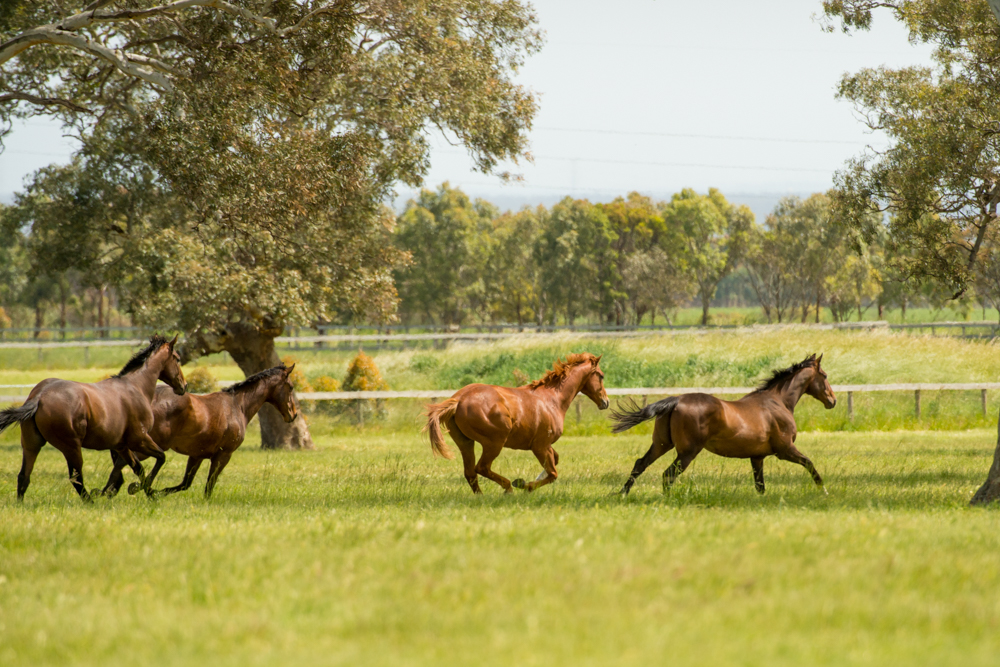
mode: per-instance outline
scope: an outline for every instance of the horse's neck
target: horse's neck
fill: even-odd
[[[553,387],[554,397],[560,408],[562,413],[565,414],[575,398],[579,393],[587,374],[586,364],[580,364],[569,371],[563,382],[557,387]]]
[[[792,413],[804,393],[808,383],[808,368],[798,373],[794,376],[786,383],[778,389],[780,399]]]
[[[270,385],[269,378],[261,381],[251,388],[240,392],[236,396],[237,402],[244,415],[247,424],[253,418],[267,400],[270,393]]]
[[[154,396],[158,378],[162,369],[162,361],[155,360],[156,355],[154,353],[145,363],[142,368],[135,371],[124,376],[124,380],[137,388],[152,402]]]

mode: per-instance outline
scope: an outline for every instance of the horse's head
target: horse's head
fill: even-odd
[[[587,376],[579,391],[589,398],[602,410],[607,409],[610,404],[604,385],[604,374],[598,365],[602,355],[593,358],[591,371]]]
[[[173,339],[159,349],[155,354],[163,355],[163,361],[158,379],[170,386],[176,395],[184,395],[186,391],[186,384],[181,367],[180,357],[174,348],[178,338],[176,335]]]
[[[806,393],[824,404],[827,409],[831,409],[836,406],[837,401],[831,386],[828,381],[826,372],[821,369],[822,354],[817,360],[813,354],[815,372],[813,377],[806,389]]]
[[[298,416],[298,403],[294,393],[294,388],[290,380],[290,376],[295,365],[294,363],[291,367],[284,368],[281,373],[277,375],[273,385],[268,394],[267,401],[273,405],[278,409],[286,423],[292,423]]]

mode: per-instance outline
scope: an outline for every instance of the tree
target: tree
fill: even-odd
[[[536,321],[540,326],[546,321],[553,323],[560,312],[570,326],[577,318],[588,313],[610,313],[617,294],[614,287],[618,279],[612,246],[615,236],[607,216],[600,207],[585,200],[575,200],[567,197],[552,207],[542,221],[542,228],[533,250],[533,257],[539,272],[540,295]]]
[[[719,282],[737,266],[743,255],[754,216],[747,206],[732,206],[719,191],[713,188],[707,195],[700,195],[691,189],[685,189],[673,196],[670,202],[663,206],[663,216],[668,226],[675,228],[681,233],[685,244],[685,259],[691,278],[696,285],[698,296],[702,304],[702,324],[709,324],[709,308]]]
[[[795,298],[802,292],[799,286],[800,277],[796,271],[795,258],[802,239],[795,237],[781,220],[772,215],[768,217],[767,226],[762,228],[755,225],[749,234],[744,262],[751,285],[769,323],[775,320],[779,323],[785,321],[795,302]]]
[[[487,300],[493,316],[504,322],[516,322],[520,328],[528,321],[533,321],[538,307],[538,271],[531,254],[540,230],[540,220],[546,215],[543,207],[535,210],[525,209],[517,213],[508,213],[495,218],[490,235],[488,257],[483,276]]]
[[[382,205],[398,182],[418,185],[427,168],[427,129],[434,126],[468,148],[479,170],[492,171],[500,160],[523,157],[535,104],[532,94],[512,82],[513,73],[540,42],[531,12],[516,2],[374,2],[363,4],[277,1],[235,5],[219,2],[183,4],[195,8],[161,20],[146,12],[130,21],[111,20],[107,12],[134,11],[125,3],[100,2],[85,15],[103,19],[83,31],[105,43],[142,44],[158,53],[157,60],[176,70],[165,87],[125,73],[118,63],[35,47],[21,53],[6,80],[47,86],[53,97],[74,101],[94,100],[94,76],[110,89],[121,84],[120,97],[101,97],[101,122],[83,134],[84,148],[75,164],[61,175],[41,174],[19,202],[33,238],[38,227],[37,263],[61,256],[67,265],[101,273],[116,285],[137,323],[188,331],[185,353],[189,358],[226,349],[247,375],[278,363],[273,341],[286,325],[326,321],[344,311],[375,319],[390,318],[396,301],[390,273],[399,258],[390,241],[394,218]],[[308,431],[301,419],[288,427],[266,408],[260,412],[264,447],[309,445]],[[66,180],[63,197],[50,200],[40,194]],[[73,214],[60,224],[55,210]]]
[[[472,203],[466,194],[444,182],[435,193],[424,189],[416,200],[411,200],[397,222],[395,245],[410,255],[410,261],[396,270],[395,281],[400,298],[400,311],[407,320],[418,314],[428,323],[461,324],[477,292],[482,292],[482,274],[487,250],[482,246],[493,224],[495,209],[482,199]]]
[[[950,288],[954,297],[963,293],[972,284],[987,241],[997,228],[997,207],[1000,202],[1000,62],[1000,24],[987,2],[953,2],[949,0],[826,0],[823,7],[829,19],[840,19],[844,31],[869,28],[874,9],[886,8],[909,29],[912,39],[935,45],[933,68],[867,69],[842,79],[838,95],[854,102],[870,128],[883,131],[892,143],[884,152],[870,151],[852,161],[835,179],[840,191],[834,204],[867,240],[879,233],[869,213],[889,212],[888,222],[879,214],[876,224],[886,224],[891,255],[906,275],[930,278]],[[1000,500],[1000,438],[986,481],[971,499],[974,505]]]

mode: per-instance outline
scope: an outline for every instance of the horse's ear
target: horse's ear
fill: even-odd
[[[602,357],[603,357],[603,353],[602,355],[597,356],[594,363],[595,366],[599,364]]]
[[[290,376],[296,364],[294,362],[291,367],[287,367],[285,370],[285,376],[286,378]]]
[[[814,353],[809,357],[808,356],[807,361],[817,360],[816,359],[816,354]]]
[[[179,337],[178,333],[168,344],[170,349],[173,350],[177,341]]]
[[[819,366],[821,364],[823,356],[823,354],[820,354],[819,358],[817,360],[817,366]]]

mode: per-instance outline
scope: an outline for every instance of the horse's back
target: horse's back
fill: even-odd
[[[452,396],[457,402],[454,418],[460,430],[474,439],[485,437],[494,437],[508,433],[514,423],[509,406],[511,389],[479,383],[465,386]]]
[[[93,384],[51,378],[42,381],[33,389],[29,397],[37,400],[39,407],[35,415],[36,426],[47,441],[54,442],[70,438],[88,441],[95,438],[104,441],[116,438],[120,440],[126,421],[119,406],[123,403],[121,393]]]
[[[208,446],[218,444],[225,440],[230,431],[245,433],[245,429],[232,428],[231,400],[222,392],[204,395],[192,394],[176,395],[170,387],[159,387],[153,402],[154,426],[150,434],[154,441],[164,450],[171,449],[187,456],[200,452]]]
[[[687,438],[701,442],[706,449],[721,456],[740,458],[763,456],[771,453],[770,443],[774,422],[774,407],[763,397],[752,394],[735,401],[726,401],[707,394],[689,394],[681,396],[674,414],[680,419],[671,423],[673,438]]]

